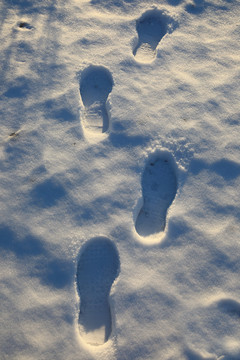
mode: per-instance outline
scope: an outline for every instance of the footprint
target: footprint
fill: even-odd
[[[138,42],[136,46],[133,51],[133,54],[138,62],[148,63],[153,61],[156,55],[156,50],[157,46],[161,40],[167,32],[171,32],[171,23],[173,23],[173,20],[163,12],[157,9],[153,9],[146,12],[137,20],[136,28],[138,35]]]
[[[169,153],[164,152],[151,155],[143,173],[142,179],[142,183],[143,205],[137,217],[135,225],[137,233],[141,236],[146,237],[161,232],[165,231],[167,212],[176,195],[177,189],[176,164],[172,157]]]
[[[82,72],[80,83],[80,92],[82,100],[84,106],[83,123],[83,127],[86,134],[88,137],[101,135],[106,132],[109,128],[110,123],[109,119],[109,115],[106,106],[107,100],[109,95],[112,90],[113,85],[113,81],[112,76],[108,69],[104,67],[100,66],[95,66],[91,65]]]
[[[79,330],[82,337],[86,343],[97,346],[105,343],[108,339],[111,333],[112,327],[111,311],[109,301],[109,295],[112,284],[118,275],[120,264],[118,252],[112,241],[104,237],[99,237],[90,240],[84,245],[80,253],[77,270],[77,286],[80,298]]]

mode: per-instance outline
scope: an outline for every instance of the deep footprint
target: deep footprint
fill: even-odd
[[[97,346],[103,344],[108,340],[112,330],[112,324],[111,311],[109,301],[109,295],[111,287],[118,274],[120,266],[120,262],[118,252],[114,244],[108,239],[104,237],[99,237],[90,240],[84,245],[80,253],[77,270],[77,286],[80,298],[79,328],[80,334],[86,343]]]
[[[95,66],[91,65],[83,71],[81,75],[80,86],[80,92],[82,100],[84,106],[83,127],[85,131],[88,135],[98,135],[104,133],[108,130],[109,126],[109,117],[106,106],[106,103],[109,95],[112,90],[113,85],[113,81],[111,73],[105,68],[101,66]]]
[[[176,166],[172,157],[167,153],[162,153],[158,155],[151,155],[144,171],[142,178],[142,183],[143,205],[138,215],[135,226],[137,233],[141,236],[146,237],[161,232],[165,231],[167,212],[175,197],[177,190]]]
[[[156,55],[156,49],[159,43],[166,33],[171,31],[171,27],[169,26],[169,22],[170,18],[159,10],[155,9],[145,12],[137,21],[136,28],[138,35],[138,41],[137,45],[133,51],[133,55],[135,56],[138,61],[146,63],[153,61]]]

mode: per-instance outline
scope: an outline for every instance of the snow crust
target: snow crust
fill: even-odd
[[[51,359],[84,360],[240,360],[240,355],[239,220],[240,166],[239,153],[240,97],[239,82],[240,6],[237,0],[168,0],[164,1],[116,0],[42,0],[1,0],[0,5],[1,36],[0,99],[1,142],[0,153],[0,233],[1,279],[0,302],[1,315],[0,338],[0,358],[15,360]],[[117,247],[120,264],[119,273],[111,288],[109,299],[112,320],[110,337],[103,345],[94,346],[87,343],[79,331],[80,300],[77,284],[78,255],[90,239],[106,237]],[[135,226],[138,214],[143,205],[142,178],[150,156],[157,152],[168,153],[176,165],[177,192],[168,209],[164,234],[155,233],[151,242],[137,233]],[[104,69],[113,77],[108,93],[91,111],[92,121],[95,113],[101,128],[101,115],[110,121],[102,133],[86,132],[86,103],[80,92],[82,74],[90,67]],[[155,14],[163,26],[162,37],[151,31],[145,36],[145,27],[152,21],[149,12]],[[139,21],[147,18],[147,23],[137,32]],[[143,45],[143,55],[136,54],[141,41]]]

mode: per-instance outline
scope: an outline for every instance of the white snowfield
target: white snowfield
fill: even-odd
[[[0,0],[1,41],[0,62],[0,258],[0,311],[0,360],[240,360],[240,125],[240,2],[236,0],[81,0]]]

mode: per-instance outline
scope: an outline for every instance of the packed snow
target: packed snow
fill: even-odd
[[[240,109],[239,105],[240,91],[240,3],[236,0],[166,0],[153,2],[149,0],[0,0],[1,39],[0,119],[1,123],[0,174],[1,220],[0,229],[1,269],[1,293],[0,359],[16,360],[240,360],[240,289],[239,282],[240,260],[240,208],[239,204],[240,182]]]

